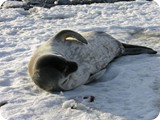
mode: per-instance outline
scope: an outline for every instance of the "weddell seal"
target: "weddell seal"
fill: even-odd
[[[125,44],[118,41],[114,38],[104,32],[97,31],[93,32],[88,32],[78,33],[74,31],[70,30],[62,30],[54,36],[54,37],[47,41],[38,48],[33,55],[29,63],[29,73],[31,78],[37,86],[49,92],[69,90],[73,89],[81,85],[86,84],[94,80],[99,78],[103,75],[108,64],[116,58],[126,55],[135,55],[143,53],[152,54],[156,54],[157,52],[150,48],[141,46]]]

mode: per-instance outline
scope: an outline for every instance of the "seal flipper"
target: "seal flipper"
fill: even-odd
[[[87,44],[88,44],[87,40],[80,34],[74,31],[70,30],[63,30],[61,31],[56,35],[54,40],[58,40],[56,41],[61,40],[66,40],[66,38],[70,37],[78,39],[76,40],[82,43]]]
[[[151,48],[143,46],[134,45],[126,44],[122,43],[122,44],[125,49],[124,48],[124,53],[121,55],[125,55],[123,56],[128,55],[132,55],[145,54],[145,53],[148,54],[155,54],[158,52],[156,51]]]

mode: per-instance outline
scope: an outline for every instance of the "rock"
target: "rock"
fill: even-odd
[[[43,7],[46,8],[50,8],[57,5],[70,5],[85,4],[100,3],[112,3],[122,1],[128,1],[126,2],[132,1],[136,1],[134,0],[9,0],[5,2],[2,6],[2,8],[25,8],[23,9],[27,10],[34,7],[35,6]],[[153,1],[151,0],[145,0],[148,1]]]
[[[29,9],[29,7],[26,2],[18,1],[6,1],[2,4],[1,8],[20,8]]]

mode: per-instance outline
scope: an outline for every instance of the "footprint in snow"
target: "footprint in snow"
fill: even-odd
[[[6,103],[7,105],[7,101],[3,101],[1,102],[0,103],[0,107],[4,106]]]

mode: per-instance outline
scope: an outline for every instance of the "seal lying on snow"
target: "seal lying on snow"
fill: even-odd
[[[70,90],[75,88],[79,86],[90,82],[102,76],[105,71],[105,69],[110,62],[116,58],[121,56],[128,55],[134,55],[144,53],[152,54],[156,54],[157,52],[150,48],[145,47],[141,46],[131,45],[125,44],[118,41],[109,35],[104,32],[85,32],[80,34],[76,32],[69,30],[63,30],[53,37],[53,38],[46,42],[37,49],[33,55],[29,64],[29,73],[31,78],[35,83],[37,85],[41,88],[47,91],[51,92],[65,90]]]

